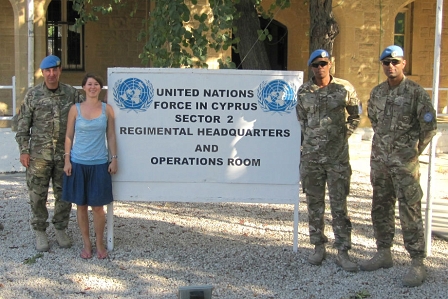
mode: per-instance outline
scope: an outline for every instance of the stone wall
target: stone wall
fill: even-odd
[[[434,60],[435,23],[436,21],[436,1],[432,0],[420,0],[414,2],[414,17],[415,21],[413,39],[415,41],[413,44],[412,73],[410,77],[426,88],[432,88],[433,82]],[[439,87],[448,88],[448,74],[445,67],[448,66],[448,44],[443,42],[443,36],[447,36],[448,26],[448,22],[442,22],[442,38],[441,49]],[[438,113],[447,113],[448,97],[448,92],[445,90],[439,91]],[[443,18],[448,14],[448,5],[445,3],[443,11]],[[429,91],[430,95],[433,92]]]
[[[0,85],[12,85],[12,78],[15,74],[14,67],[14,60],[11,56],[11,53],[14,53],[14,16],[11,4],[8,0],[0,0],[0,72]],[[0,116],[8,115],[12,115],[12,90],[6,89],[0,89]]]

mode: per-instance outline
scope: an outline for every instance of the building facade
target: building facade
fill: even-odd
[[[61,81],[78,87],[85,72],[97,72],[107,80],[107,67],[147,67],[151,65],[142,65],[139,55],[142,51],[145,41],[138,41],[137,36],[150,14],[152,0],[139,1],[139,7],[134,16],[129,16],[130,7],[105,16],[101,16],[99,21],[86,24],[83,28],[74,28],[73,21],[76,16],[71,8],[71,0],[0,0],[0,85],[10,85],[13,75],[16,81],[15,90],[17,106],[21,103],[27,88],[42,81],[42,77],[39,64],[43,57],[50,53],[61,56],[63,67]],[[335,41],[333,51],[334,75],[348,80],[355,86],[363,103],[367,102],[371,88],[385,79],[378,59],[381,51],[388,45],[397,44],[404,46],[408,63],[406,71],[408,77],[427,88],[432,88],[436,13],[437,0],[333,0],[333,12],[339,25],[340,32]],[[309,56],[309,8],[303,0],[291,0],[291,8],[275,12],[274,20],[282,29],[276,44],[271,46],[270,55],[278,58],[279,68],[287,70],[299,70],[308,73],[307,60]],[[13,111],[12,91],[8,89],[0,89],[0,116],[12,115]],[[448,88],[448,73],[443,69],[448,60],[448,44],[442,39],[440,78],[440,88]],[[447,92],[440,90],[438,113],[447,113]],[[213,54],[211,59],[231,55],[231,52]],[[444,22],[442,33],[448,32],[448,23]],[[364,116],[362,126],[369,126],[368,120]],[[8,126],[8,122],[0,121],[0,127]],[[274,0],[264,0],[266,7]],[[445,4],[443,15],[447,14],[448,8]],[[209,63],[213,68],[218,64]]]

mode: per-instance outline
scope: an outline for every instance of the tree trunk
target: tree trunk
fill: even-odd
[[[237,4],[235,6],[238,12],[241,12],[241,17],[237,19],[234,23],[238,30],[235,35],[240,38],[240,42],[237,45],[243,69],[269,70],[271,68],[265,47],[263,41],[258,40],[258,34],[257,30],[260,30],[260,25],[256,9],[252,0],[242,0]]]
[[[310,44],[309,51],[310,55],[314,50],[319,49],[325,49],[332,56],[333,44],[335,39],[339,32],[339,28],[337,23],[332,12],[332,0],[310,0],[309,4],[310,6]]]

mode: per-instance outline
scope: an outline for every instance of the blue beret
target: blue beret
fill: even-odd
[[[59,67],[61,63],[59,57],[53,55],[49,55],[43,59],[40,65],[41,70],[54,67]]]
[[[382,60],[389,57],[394,58],[396,57],[401,58],[404,56],[403,50],[401,47],[394,45],[390,46],[387,46],[389,47],[385,48],[380,57],[380,60]]]
[[[313,61],[317,58],[330,58],[330,56],[328,52],[326,50],[322,49],[318,49],[311,53],[310,57],[308,61],[308,66],[310,66]]]

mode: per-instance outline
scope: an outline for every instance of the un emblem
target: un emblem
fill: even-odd
[[[294,85],[292,86],[283,80],[278,79],[268,82],[265,81],[260,84],[257,95],[259,105],[264,112],[277,112],[281,113],[283,112],[290,113],[294,108],[297,102],[297,97]]]
[[[150,81],[146,80],[144,82],[137,78],[130,78],[123,81],[122,79],[117,81],[115,85],[113,90],[114,100],[118,107],[122,110],[132,110],[138,112],[142,112],[147,110],[150,106],[152,102],[154,94],[154,89]]]

